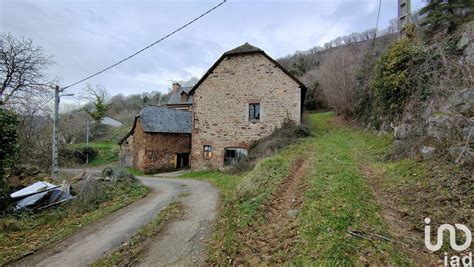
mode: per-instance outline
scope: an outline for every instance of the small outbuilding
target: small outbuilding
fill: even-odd
[[[192,113],[188,111],[179,110],[156,106],[147,106],[136,116],[133,127],[127,135],[119,141],[121,162],[124,166],[131,166],[144,172],[149,173],[188,167],[190,163],[189,157],[191,150]]]
[[[111,117],[105,116],[100,121],[101,124],[107,125],[113,127],[119,127],[123,125],[123,122],[120,121]]]

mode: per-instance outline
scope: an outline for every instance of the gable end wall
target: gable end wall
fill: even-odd
[[[223,167],[224,147],[237,147],[248,148],[252,142],[269,135],[276,129],[280,127],[286,118],[293,120],[299,123],[301,119],[301,89],[298,84],[262,54],[246,54],[237,56],[232,56],[224,58],[208,77],[204,80],[194,92],[193,101],[193,126],[191,165],[193,169],[218,168]],[[259,101],[261,109],[261,116],[260,121],[253,123],[248,120],[248,104]],[[203,145],[213,145],[213,156],[209,159],[203,159]]]

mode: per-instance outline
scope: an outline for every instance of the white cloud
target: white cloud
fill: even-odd
[[[281,57],[298,50],[305,50],[340,36],[374,27],[379,0],[292,0],[270,1],[230,0],[221,7],[177,34],[114,69],[88,81],[94,84],[101,84],[110,90],[111,94],[121,93],[128,94],[154,90],[166,91],[169,86],[169,79],[180,80],[202,75],[222,53],[247,41],[263,49],[273,57]],[[69,84],[89,75],[125,57],[158,39],[220,2],[220,0],[204,1],[156,1],[142,0],[134,1],[116,0],[110,1],[72,0],[68,1],[46,0],[29,1],[23,0],[0,0],[0,30],[32,38],[36,44],[42,46],[47,54],[54,55],[55,65],[50,68],[50,77],[60,76],[62,85]],[[396,1],[382,0],[381,27],[388,25],[388,21],[397,15]],[[421,7],[421,0],[417,0],[412,2],[415,9]],[[70,91],[79,91],[83,85],[78,85]]]

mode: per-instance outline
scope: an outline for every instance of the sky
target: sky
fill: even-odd
[[[167,92],[172,82],[202,76],[213,63],[225,52],[246,42],[258,47],[274,58],[282,57],[299,50],[306,50],[341,36],[375,27],[379,0],[286,0],[272,1],[228,0],[225,4],[183,30],[130,60],[92,79],[68,89],[72,93],[80,92],[86,83],[103,85],[113,95],[120,93],[126,95],[154,91]],[[49,77],[59,80],[59,86],[69,85],[128,56],[169,33],[221,2],[220,0],[211,1],[191,0],[172,1],[132,0],[36,0],[32,1],[12,0],[0,0],[0,32],[9,32],[18,37],[31,38],[36,45],[41,46],[46,54],[51,56],[55,63],[47,70]],[[397,0],[382,0],[379,29],[389,26],[389,20],[397,16]],[[412,0],[412,9],[417,10],[425,4],[421,0]]]

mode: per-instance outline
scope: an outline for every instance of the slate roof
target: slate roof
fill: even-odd
[[[142,125],[144,132],[163,133],[192,133],[192,114],[191,112],[172,109],[156,106],[147,106],[142,110],[138,116]]]
[[[228,51],[224,53],[225,56],[230,55],[240,54],[245,53],[249,53],[262,52],[264,51],[259,48],[251,45],[247,42],[246,43],[233,49]]]
[[[192,104],[192,96],[189,96],[187,101],[186,102],[182,102],[181,99],[181,95],[183,92],[187,94],[189,94],[189,91],[193,88],[191,87],[182,87],[175,93],[171,94],[171,95],[167,103],[167,105],[184,104]]]
[[[143,131],[149,133],[177,133],[192,134],[192,113],[188,111],[176,110],[163,107],[155,106],[147,106],[136,116],[134,124],[132,128],[128,134],[121,139],[118,143],[120,145],[131,135],[133,134],[136,126],[137,120],[139,118],[143,128]]]

